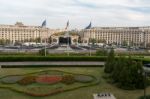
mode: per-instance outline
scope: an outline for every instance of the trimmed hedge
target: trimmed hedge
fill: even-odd
[[[104,67],[104,65],[3,65],[0,67],[5,68],[29,68],[42,67]]]
[[[70,56],[72,57],[64,56],[45,56],[47,57],[43,56],[0,56],[0,62],[16,62],[20,61],[18,62],[29,61],[106,61],[106,57],[104,56],[99,57],[93,56],[89,57],[91,56],[82,56],[84,57],[78,56]]]
[[[148,95],[147,94],[146,99],[150,99],[150,95]],[[138,99],[145,99],[144,96],[142,96]]]
[[[150,62],[150,58],[133,58],[133,60],[138,61],[142,61],[143,64],[149,64]]]

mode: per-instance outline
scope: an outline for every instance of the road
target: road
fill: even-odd
[[[63,62],[65,61],[53,61],[49,62],[45,61],[47,62],[0,62],[0,65],[16,65],[14,66],[21,65],[104,65],[104,62],[91,62],[83,61],[79,62],[71,61]]]

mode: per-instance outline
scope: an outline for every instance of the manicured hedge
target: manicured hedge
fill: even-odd
[[[133,58],[133,60],[138,61],[142,61],[143,64],[149,64],[150,62],[150,58]]]
[[[142,96],[138,99],[145,99],[145,98],[146,97]],[[146,98],[147,99],[150,99],[150,95],[147,95]]]
[[[3,65],[0,67],[5,68],[29,68],[42,67],[104,67],[104,65]]]
[[[48,57],[42,56],[0,56],[0,62],[14,62],[21,61],[19,62],[26,61],[106,61],[106,57],[104,56],[99,57],[93,56],[89,57],[91,56],[69,56],[71,57],[65,56],[46,56]]]

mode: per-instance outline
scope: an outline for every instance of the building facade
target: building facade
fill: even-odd
[[[23,23],[19,22],[18,22],[14,25],[0,25],[0,40],[7,41],[10,43],[21,42],[42,42],[46,39],[47,39],[53,34],[64,30],[55,29],[43,28],[39,26],[25,26]]]
[[[87,44],[91,43],[93,39],[94,39],[96,43],[100,43],[113,44],[120,45],[137,46],[148,46],[146,45],[150,43],[150,27],[94,27],[96,28],[86,29],[82,30],[81,33],[82,42]]]
[[[80,37],[80,42],[88,45],[88,44],[92,43],[93,40],[95,40],[95,43],[99,43],[112,44],[120,45],[137,46],[145,46],[150,45],[150,27],[93,27],[95,28],[88,29],[84,29],[79,32],[80,31],[73,31],[73,33],[78,34],[80,35],[76,35],[72,34],[70,36],[72,45],[73,44],[78,44],[79,39]],[[45,42],[45,40],[51,39],[51,43],[59,43],[60,37],[64,37],[65,39],[65,35],[63,35],[67,32],[65,29],[55,29],[43,28],[40,26],[26,26],[22,23],[20,22],[18,22],[14,25],[0,25],[0,44],[2,40],[3,41],[8,41],[9,43],[22,42],[20,43],[27,42]],[[64,34],[60,34],[63,33],[65,33]]]

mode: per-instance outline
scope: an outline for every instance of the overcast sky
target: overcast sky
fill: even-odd
[[[20,21],[27,25],[41,25],[42,21],[46,19],[47,21],[47,27],[52,28],[64,28],[66,24],[67,20],[70,20],[70,28],[83,28],[87,26],[90,22],[91,20],[93,26],[150,26],[150,0],[0,0],[0,24],[13,24],[17,21]]]

